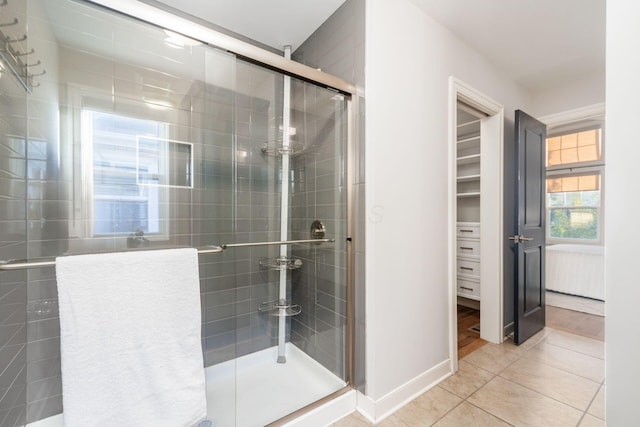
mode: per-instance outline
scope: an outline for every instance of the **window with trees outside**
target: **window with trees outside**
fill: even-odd
[[[547,240],[553,242],[600,243],[602,238],[602,180],[603,164],[601,129],[597,128],[550,137],[547,141]]]

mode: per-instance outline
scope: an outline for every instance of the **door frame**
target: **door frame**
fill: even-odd
[[[481,254],[481,338],[493,343],[499,344],[504,340],[503,265],[503,188],[504,106],[453,76],[449,76],[448,144],[447,150],[449,163],[448,190],[448,282],[449,308],[449,354],[452,373],[458,370],[457,327],[456,236],[457,211],[456,178],[457,101],[461,100],[489,116],[481,122],[481,229],[480,234]],[[482,255],[491,253],[496,254],[494,260]]]

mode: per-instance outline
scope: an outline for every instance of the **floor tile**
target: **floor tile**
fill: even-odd
[[[603,317],[555,307],[551,306],[546,306],[546,325],[552,328],[599,340],[604,341],[605,318]]]
[[[523,356],[527,358],[534,358],[550,365],[551,366],[600,383],[604,378],[604,361],[600,359],[553,345],[542,342]]]
[[[587,411],[587,413],[603,420],[606,420],[606,410],[605,403],[606,387],[602,386],[598,392],[595,398]]]
[[[509,423],[519,426],[560,426],[564,427],[577,425],[583,413],[576,409],[500,377],[496,377],[469,398],[468,402],[473,404]]]
[[[538,344],[543,341],[543,339],[549,335],[554,332],[554,329],[550,327],[545,327],[540,331],[518,346],[517,348],[523,349],[528,351],[534,347]]]
[[[439,387],[434,387],[405,406],[394,414],[399,420],[412,427],[430,426],[439,419],[460,403],[462,399],[447,391]]]
[[[332,425],[335,427],[365,427],[374,426],[362,415],[357,411],[344,418],[343,418]]]
[[[579,425],[581,427],[606,427],[606,422],[598,418],[592,416],[588,414],[586,414],[583,419]]]
[[[511,425],[490,414],[477,407],[466,402],[465,401],[446,415],[435,424],[434,427],[507,427]]]
[[[403,422],[394,414],[380,422],[381,423],[376,424],[376,427],[410,427],[410,426]]]
[[[545,395],[580,410],[585,411],[598,391],[601,384],[550,366],[536,359],[528,358],[522,358],[503,371],[500,376],[518,384]]]
[[[544,341],[546,343],[569,349],[578,352],[602,359],[605,357],[605,346],[603,341],[596,340],[566,332],[560,331],[555,331],[555,332],[546,337]]]
[[[494,377],[494,374],[477,367],[463,360],[462,359],[459,363],[457,372],[438,385],[462,398],[466,398],[487,382]]]
[[[463,359],[465,361],[495,374],[497,374],[512,363],[519,358],[518,354],[510,351],[500,345],[492,344],[488,344],[470,354]]]

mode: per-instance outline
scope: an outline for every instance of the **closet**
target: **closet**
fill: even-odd
[[[481,170],[481,119],[486,115],[463,103],[458,102],[457,110],[456,141],[456,189],[457,211],[456,238],[456,271],[457,291],[459,304],[479,309],[479,305],[465,300],[479,301],[481,297],[480,264],[480,230]]]
[[[457,101],[455,145],[456,168],[455,173],[456,187],[456,278],[458,331],[458,356],[463,357],[478,347],[477,343],[480,342],[481,300],[481,278],[480,274],[481,254],[480,247],[481,231],[481,160],[482,156],[481,145],[481,119],[486,116],[470,106]]]

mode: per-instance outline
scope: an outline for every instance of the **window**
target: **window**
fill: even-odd
[[[551,137],[547,139],[547,240],[552,243],[568,242],[579,243],[601,243],[603,218],[602,213],[602,176],[604,165],[602,161],[601,131],[599,128],[579,131]]]
[[[578,239],[588,241],[600,241],[600,210],[601,206],[600,175],[596,174],[583,175],[547,178],[548,233],[548,237],[552,239]]]
[[[93,197],[87,200],[90,205],[92,236],[121,235],[141,231],[147,234],[157,234],[163,232],[161,205],[161,194],[159,186],[138,184],[138,170],[147,173],[151,162],[146,157],[138,158],[138,136],[143,135],[156,138],[164,137],[167,132],[167,125],[155,121],[138,119],[94,110],[84,109],[82,123],[86,137],[85,146],[92,154],[92,168],[87,174],[92,184],[90,190]]]

